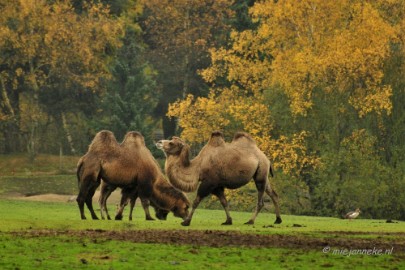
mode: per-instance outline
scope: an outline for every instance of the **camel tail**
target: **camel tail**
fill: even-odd
[[[272,163],[270,163],[269,172],[272,178],[273,176],[274,178],[274,169]]]
[[[78,187],[80,190],[81,171],[83,164],[83,159],[81,158],[78,162],[77,166],[77,170],[76,174],[78,182]]]

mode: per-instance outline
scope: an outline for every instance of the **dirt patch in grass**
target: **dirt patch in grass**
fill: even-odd
[[[7,198],[20,200],[31,201],[54,202],[72,202],[76,203],[76,195],[64,195],[51,193],[43,194],[26,194],[13,193],[2,196],[3,198]],[[121,197],[121,193],[120,189],[118,189],[112,193],[109,198],[107,202],[117,204],[120,202]],[[93,202],[98,202],[99,196],[100,196],[100,192],[101,191],[97,190],[93,198]]]
[[[233,231],[219,231],[207,230],[203,231],[197,230],[134,230],[118,231],[96,230],[68,231],[44,230],[31,230],[24,232],[15,232],[14,235],[33,237],[54,236],[63,236],[85,238],[95,241],[112,240],[140,243],[168,244],[181,245],[205,246],[214,247],[235,246],[252,247],[257,248],[261,247],[296,248],[308,250],[317,250],[322,251],[324,247],[355,249],[371,249],[376,248],[385,250],[393,248],[395,253],[405,253],[405,240],[401,236],[401,240],[394,243],[378,239],[361,239],[345,238],[345,234],[340,234],[341,238],[337,237],[338,233],[334,233],[333,238],[317,238],[305,236],[298,236],[274,234],[270,235],[241,233]]]

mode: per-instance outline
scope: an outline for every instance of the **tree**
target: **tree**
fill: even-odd
[[[346,181],[349,186],[351,182],[344,173],[350,162],[345,161],[347,145],[353,143],[358,148],[361,141],[353,138],[365,128],[374,133],[371,137],[383,138],[386,133],[383,118],[391,118],[394,103],[404,99],[398,93],[397,83],[388,79],[386,63],[394,63],[393,52],[396,47],[403,48],[403,43],[398,37],[403,36],[401,1],[361,1],[265,1],[257,2],[250,10],[253,21],[257,24],[256,28],[231,32],[231,46],[211,50],[212,65],[201,73],[206,82],[213,86],[207,98],[196,98],[192,96],[171,105],[168,115],[179,118],[179,124],[183,129],[182,135],[195,142],[201,140],[199,133],[206,137],[212,129],[219,128],[229,132],[237,127],[253,134],[259,144],[274,161],[276,166],[293,179],[290,183],[301,181],[304,185],[297,185],[305,194],[305,185],[311,196],[318,192],[321,179],[337,179],[335,183]],[[386,165],[381,162],[378,152],[373,151],[374,161],[361,160],[357,165],[358,182],[372,176],[366,171],[373,164],[388,173]],[[320,164],[329,164],[330,174],[317,177],[315,172],[324,168]],[[341,193],[328,197],[325,192],[323,198],[336,202],[343,198]],[[330,206],[328,214],[336,214],[334,206]],[[373,182],[378,178],[387,180],[386,176],[375,176]],[[376,147],[382,140],[367,146]],[[394,17],[387,16],[393,10]],[[330,182],[331,187],[338,187]],[[397,178],[396,183],[402,181]]]
[[[144,50],[139,31],[127,24],[126,34],[123,40],[123,45],[120,49],[112,69],[112,79],[108,84],[106,93],[103,97],[101,101],[102,116],[98,118],[96,125],[97,129],[108,129],[114,132],[116,138],[124,138],[125,134],[130,130],[135,130],[141,132],[144,136],[147,144],[152,147],[154,121],[151,116],[156,106],[159,97],[155,90],[155,72],[145,61],[143,51]]]
[[[33,1],[4,2],[1,6],[3,16],[0,20],[0,32],[1,68],[0,72],[2,99],[2,113],[7,116],[8,123],[3,124],[10,127],[2,130],[7,141],[11,141],[20,134],[20,96],[24,92],[30,105],[52,116],[65,132],[64,137],[71,141],[66,119],[66,113],[84,110],[92,111],[91,102],[95,95],[100,93],[103,88],[102,80],[110,76],[107,67],[111,55],[120,44],[119,38],[123,33],[122,23],[109,15],[109,10],[99,4],[86,4],[83,13],[77,15],[69,1],[58,1],[49,5],[46,0]],[[26,119],[29,133],[38,139],[38,115],[34,114],[31,119]],[[38,150],[30,147],[32,157]],[[73,152],[75,148],[70,143],[70,147]],[[9,151],[18,149],[6,149]]]
[[[171,121],[165,116],[169,103],[173,102],[180,98],[184,98],[187,94],[192,93],[205,96],[207,88],[197,71],[209,65],[209,60],[208,48],[223,44],[227,37],[229,26],[225,23],[232,13],[229,8],[233,1],[228,0],[221,0],[217,1],[207,0],[201,1],[179,0],[172,1],[166,0],[144,0],[144,18],[141,22],[145,41],[149,47],[148,58],[150,62],[158,72],[157,85],[162,94],[155,114],[163,119],[164,137],[174,135],[176,126],[175,121]]]

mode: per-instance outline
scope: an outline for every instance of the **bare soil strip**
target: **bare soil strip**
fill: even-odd
[[[66,236],[90,239],[96,242],[106,240],[128,241],[138,243],[170,244],[179,245],[205,246],[212,247],[235,247],[264,248],[274,247],[279,248],[287,248],[311,250],[321,250],[325,247],[356,249],[371,249],[375,248],[384,249],[393,249],[397,253],[405,253],[405,234],[401,233],[392,233],[390,238],[398,238],[394,241],[380,238],[348,238],[346,233],[334,232],[324,238],[300,235],[299,236],[275,234],[266,235],[260,234],[241,233],[233,231],[191,230],[133,230],[117,231],[95,230],[68,231],[45,230],[31,230],[23,232],[13,232],[14,235],[30,237],[61,236]]]

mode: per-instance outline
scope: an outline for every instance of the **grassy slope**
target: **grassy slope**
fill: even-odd
[[[13,155],[0,155],[0,196],[11,194],[15,194],[32,195],[46,193],[69,194],[77,194],[77,182],[75,174],[75,170],[78,157],[70,156],[64,156],[62,157],[50,155],[40,155],[35,159],[33,163],[30,163],[28,158],[22,154],[17,154]]]
[[[62,173],[74,173],[76,166],[79,157],[71,156],[63,156],[61,157],[53,155],[46,155],[42,154],[37,156],[33,162],[31,163],[26,155],[22,154],[14,154],[12,155],[0,155],[0,176],[10,176],[33,175],[55,174]]]

